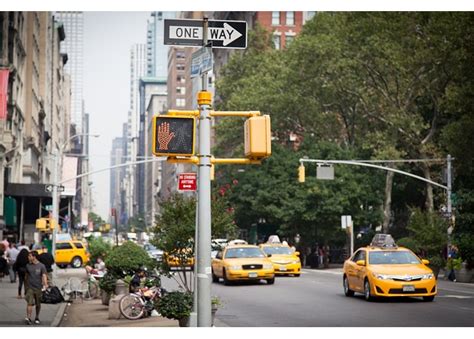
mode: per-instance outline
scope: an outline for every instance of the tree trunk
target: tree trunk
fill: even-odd
[[[427,183],[426,184],[426,195],[425,206],[426,210],[430,213],[434,211],[433,192],[433,188],[431,184]],[[423,171],[425,179],[431,180],[431,176],[430,174],[431,172],[429,167],[427,163],[423,163],[422,168],[423,166]]]
[[[385,193],[384,209],[383,210],[384,218],[382,228],[384,234],[389,233],[389,231],[388,231],[391,215],[391,199],[393,182],[394,172],[388,170],[386,178]],[[394,166],[390,164],[387,166],[391,168]]]

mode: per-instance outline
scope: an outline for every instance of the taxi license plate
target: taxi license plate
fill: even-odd
[[[286,266],[280,266],[279,270],[282,271],[287,271],[287,270]]]
[[[251,272],[248,274],[249,278],[257,278],[258,277],[258,273],[254,272]]]
[[[404,285],[402,288],[403,292],[414,292],[415,290],[415,286],[411,285]]]

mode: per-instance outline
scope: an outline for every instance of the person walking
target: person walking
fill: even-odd
[[[17,259],[17,257],[20,251],[17,249],[15,244],[11,243],[9,248],[6,253],[8,263],[9,267],[10,282],[15,284],[16,280],[16,272],[13,268],[14,265]]]
[[[8,265],[7,258],[6,260],[4,252],[1,248],[0,250],[0,282],[1,282],[4,276],[9,274]]]
[[[47,275],[48,285],[50,287],[54,286],[53,283],[53,269],[52,267],[55,263],[54,259],[51,253],[49,253],[47,248],[44,245],[42,248],[43,252],[39,255],[39,261],[43,264],[44,264],[47,271]]]
[[[29,257],[29,252],[27,249],[23,248],[19,253],[17,257],[17,259],[13,267],[13,269],[17,272],[19,284],[18,282],[18,294],[16,298],[21,299],[22,295],[21,297],[22,288],[24,284],[26,272],[26,267],[29,262],[28,255]],[[26,285],[25,287],[25,295],[26,293]]]
[[[41,323],[39,318],[41,307],[41,303],[42,291],[48,287],[46,266],[39,261],[39,254],[35,251],[31,251],[28,256],[29,262],[26,266],[26,296],[27,308],[25,321],[27,325],[33,324],[31,319],[33,306],[35,306],[35,317],[34,324],[38,325]]]
[[[29,250],[29,247],[26,245],[25,240],[21,240],[20,245],[19,243],[18,250],[21,251],[23,249]]]

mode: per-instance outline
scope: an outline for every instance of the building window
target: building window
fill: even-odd
[[[294,16],[295,12],[286,12],[286,25],[291,26],[295,24],[295,18]]]
[[[183,51],[176,51],[176,58],[179,59],[184,59],[185,57],[185,52]]]
[[[280,25],[280,12],[276,11],[273,11],[272,14],[272,25]]]
[[[285,47],[291,46],[290,45],[293,41],[295,37],[294,35],[286,35],[285,38]]]
[[[176,106],[179,107],[184,107],[185,105],[185,99],[181,98],[177,98],[176,101]]]
[[[176,87],[177,93],[178,94],[185,95],[185,87]]]
[[[185,83],[185,76],[181,75],[177,75],[177,79],[176,77],[177,83]]]
[[[185,69],[185,65],[183,64],[177,64],[176,67],[177,70],[180,71],[184,71]]]
[[[281,36],[279,35],[273,35],[273,41],[275,49],[280,50],[281,46]]]

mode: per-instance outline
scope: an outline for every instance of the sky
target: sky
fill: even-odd
[[[110,156],[113,139],[122,135],[122,126],[126,122],[130,100],[129,92],[130,72],[130,47],[136,43],[145,43],[146,37],[146,25],[150,12],[84,12],[84,85],[83,96],[85,104],[85,111],[90,114],[90,133],[99,134],[99,138],[90,137],[90,158],[91,170],[97,170],[110,167]],[[93,182],[92,190],[95,205],[94,212],[99,214],[104,220],[108,220],[109,210],[109,191],[110,171],[105,171],[91,176],[88,180]]]

